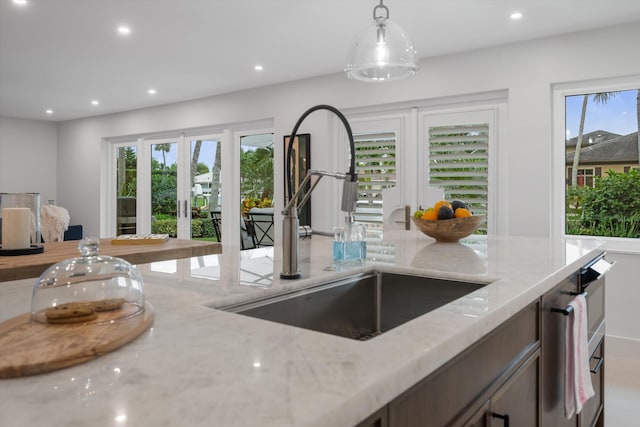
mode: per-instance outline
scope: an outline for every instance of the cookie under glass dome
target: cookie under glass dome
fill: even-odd
[[[77,245],[81,256],[65,260],[48,268],[39,278],[34,285],[31,307],[32,321],[48,324],[102,324],[115,323],[124,319],[129,319],[144,312],[145,304],[143,280],[135,267],[121,258],[99,255],[99,239],[85,238]]]

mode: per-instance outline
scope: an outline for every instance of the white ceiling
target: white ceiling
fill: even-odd
[[[0,116],[58,121],[128,110],[175,102],[342,71],[348,45],[372,19],[372,10],[379,0],[29,0],[26,6],[15,6],[11,0],[0,0]],[[640,22],[640,0],[385,0],[391,17],[410,34],[421,58],[630,22]],[[120,24],[128,24],[133,32],[127,37],[120,37],[115,30]],[[509,13],[520,10],[525,16],[518,22],[510,21]],[[158,91],[153,97],[146,92],[151,86]],[[90,106],[91,99],[99,99],[100,106]],[[259,63],[265,71],[257,72],[252,68]],[[637,46],[637,41],[629,40],[629,47]],[[51,116],[44,113],[49,108],[55,111]]]

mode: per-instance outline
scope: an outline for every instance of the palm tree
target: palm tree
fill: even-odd
[[[166,153],[170,152],[171,148],[171,144],[169,143],[165,143],[161,144],[156,144],[154,148],[155,151],[159,151],[162,152],[163,160],[163,170],[166,170]]]
[[[126,182],[126,157],[125,153],[126,147],[119,147],[117,151],[117,185],[118,187],[117,192],[118,196],[123,195]]]
[[[192,156],[191,165],[191,174],[190,172],[191,180],[191,184],[190,182],[191,187],[193,187],[195,178],[197,171],[198,162],[202,144],[202,140],[197,140],[195,144]]]
[[[575,152],[574,153],[571,184],[573,186],[577,186],[577,181],[579,162],[580,152],[582,144],[584,126],[589,94],[585,95],[584,94],[581,116]],[[593,101],[598,104],[605,104],[612,98],[618,95],[619,92],[604,92],[594,94]]]
[[[212,168],[211,198],[210,203],[210,210],[214,210],[218,208],[218,195],[220,188],[220,179],[221,157],[221,142],[219,139],[216,143],[216,148],[214,164]]]

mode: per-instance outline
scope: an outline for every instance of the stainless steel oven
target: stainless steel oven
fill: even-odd
[[[603,420],[604,386],[604,364],[605,350],[604,346],[605,322],[605,273],[612,266],[606,260],[604,251],[542,297],[542,350],[543,354],[542,379],[542,425],[558,427],[590,427],[596,425],[596,421]],[[587,300],[588,337],[592,382],[596,395],[587,402],[578,416],[566,419],[564,413],[564,370],[566,318],[571,309],[568,304],[577,295],[583,293]]]

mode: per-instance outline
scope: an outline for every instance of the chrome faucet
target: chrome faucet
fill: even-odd
[[[283,253],[282,270],[279,276],[284,279],[297,279],[302,276],[298,268],[298,245],[299,241],[298,228],[299,224],[298,212],[308,200],[312,192],[323,176],[329,176],[339,179],[344,180],[341,210],[351,217],[355,209],[358,196],[357,192],[358,178],[355,169],[355,146],[351,128],[345,116],[333,106],[323,104],[312,107],[303,113],[296,123],[291,133],[286,155],[286,177],[285,188],[286,194],[285,207],[282,212],[283,218],[283,237],[282,241]],[[300,184],[298,189],[294,195],[292,189],[291,165],[292,147],[299,127],[308,115],[317,110],[328,110],[338,116],[345,128],[349,139],[350,151],[350,160],[349,171],[344,174],[310,170]],[[317,177],[298,205],[298,199],[313,176]]]

